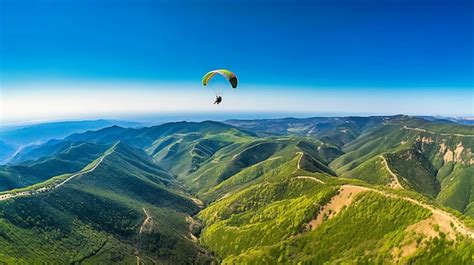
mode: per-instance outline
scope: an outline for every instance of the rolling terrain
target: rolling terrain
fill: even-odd
[[[140,123],[111,120],[102,120],[78,121],[52,122],[27,125],[6,126],[0,127],[0,164],[15,163],[28,160],[41,158],[41,153],[36,153],[36,156],[31,157],[23,154],[35,149],[44,143],[52,140],[53,144],[61,141],[55,139],[61,139],[73,133],[80,133],[92,130],[96,130],[116,125],[120,125],[126,127],[139,127]]]
[[[0,169],[0,187],[5,187],[0,199],[0,260],[8,264],[53,263],[68,263],[187,264],[191,263],[256,264],[340,263],[471,264],[474,253],[474,155],[474,127],[451,122],[398,115],[383,117],[349,117],[260,120],[233,120],[222,123],[208,121],[199,123],[179,122],[137,129],[114,126],[95,131],[73,134],[63,139],[47,142],[21,154],[17,161]]]
[[[36,160],[30,160],[16,164],[6,165],[0,166],[0,175],[5,180],[0,183],[0,191],[8,190],[18,188],[22,188],[27,186],[36,184],[62,174],[72,173],[78,171],[101,155],[108,147],[107,145],[103,145],[92,143],[83,143],[68,144],[55,151],[53,155],[49,156],[45,156]]]
[[[45,192],[5,200],[0,203],[1,211],[0,227],[2,240],[0,244],[0,261],[13,264],[28,264],[40,262],[53,263],[84,263],[95,264],[104,262],[113,263],[134,263],[138,259],[149,262],[159,258],[162,262],[172,264],[180,263],[203,262],[209,259],[206,253],[190,239],[186,217],[195,214],[199,209],[192,199],[185,195],[171,175],[150,161],[142,151],[134,149],[124,144],[119,143],[110,148],[107,154],[86,172],[56,186]],[[144,227],[143,222],[148,219]]]

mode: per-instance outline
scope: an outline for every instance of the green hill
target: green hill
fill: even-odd
[[[369,130],[352,142],[342,147],[345,154],[332,161],[330,165],[337,173],[343,176],[368,180],[369,183],[376,184],[391,183],[387,179],[387,175],[380,168],[373,164],[379,155],[386,155],[389,166],[399,177],[399,181],[406,184],[405,187],[436,198],[445,205],[462,212],[472,214],[468,205],[473,202],[470,190],[474,189],[469,177],[472,173],[472,162],[474,158],[471,150],[474,148],[474,138],[468,135],[474,135],[474,128],[450,123],[430,122],[415,118],[409,118],[404,116],[391,119]],[[460,183],[466,185],[461,187]]]
[[[273,170],[278,164],[288,160],[292,160],[296,159],[296,163],[315,172],[332,172],[328,167],[326,162],[321,155],[315,155],[315,151],[308,152],[307,150],[317,150],[318,147],[325,148],[323,143],[316,141],[311,142],[306,139],[306,146],[302,148],[302,141],[298,138],[288,138],[277,138],[259,139],[249,138],[244,141],[235,143],[225,147],[216,152],[209,163],[204,164],[194,172],[180,178],[188,189],[193,192],[201,195],[206,194],[204,198],[208,200],[207,196],[214,197],[210,190],[215,190],[223,185],[228,189],[232,186],[236,186],[247,185],[260,177],[267,171]],[[296,158],[297,154],[301,154]]]
[[[165,136],[154,142],[151,146],[146,149],[148,153],[152,156],[159,165],[179,176],[187,175],[195,171],[202,165],[209,161],[212,156],[219,150],[232,144],[234,146],[253,138],[253,136],[247,133],[239,131],[233,128],[225,128],[228,130],[218,130],[214,133],[210,133],[205,131],[199,130],[196,132],[175,133],[169,136]]]
[[[209,257],[191,238],[186,217],[198,211],[198,206],[180,190],[179,185],[170,174],[155,165],[142,151],[133,149],[123,144],[118,144],[92,172],[83,175],[49,192],[32,196],[21,197],[5,201],[0,201],[0,260],[7,263],[16,264],[49,263],[85,263],[90,264],[105,263],[135,263],[138,257],[146,263],[157,261],[169,264],[186,263],[197,263],[209,261]],[[147,214],[151,218],[144,224]]]

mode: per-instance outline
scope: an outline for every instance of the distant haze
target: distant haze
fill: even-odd
[[[219,106],[213,105],[214,95],[212,91],[195,84],[139,83],[85,83],[76,86],[72,83],[50,84],[44,87],[33,85],[31,90],[26,88],[6,92],[2,94],[1,124],[18,122],[94,118],[112,118],[141,117],[159,113],[165,116],[180,116],[185,119],[202,112],[212,118],[234,113],[232,118],[241,118],[249,115],[255,117],[261,116],[268,117],[268,113],[277,113],[281,116],[301,116],[311,114],[323,114],[320,116],[340,116],[345,114],[362,115],[390,115],[394,114],[467,116],[473,113],[472,92],[464,90],[451,90],[449,94],[437,90],[429,92],[423,90],[403,91],[382,91],[362,89],[345,89],[335,90],[331,88],[310,89],[306,88],[293,89],[289,87],[285,89],[272,90],[271,87],[243,85],[235,91],[225,91],[223,103]]]

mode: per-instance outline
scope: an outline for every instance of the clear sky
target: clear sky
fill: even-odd
[[[92,117],[136,113],[195,111],[211,112],[228,111],[265,111],[319,113],[325,112],[391,114],[473,115],[473,4],[472,0],[458,1],[376,0],[264,1],[148,1],[100,0],[42,1],[2,0],[0,4],[1,123],[33,119],[55,119],[73,117]],[[240,83],[236,91],[224,90],[224,103],[218,107],[212,105],[214,95],[212,90],[200,87],[202,74],[214,68],[229,68],[238,75]]]

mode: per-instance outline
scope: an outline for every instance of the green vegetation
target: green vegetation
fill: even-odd
[[[439,184],[436,178],[436,170],[428,160],[416,150],[409,149],[407,150],[402,150],[395,153],[391,153],[386,155],[387,162],[390,166],[392,170],[398,178],[403,180],[410,188],[420,193],[435,197],[439,191]]]
[[[203,211],[200,216],[208,226],[203,232],[201,242],[217,253],[221,257],[240,253],[252,247],[272,244],[302,231],[315,214],[317,210],[314,203],[325,204],[336,190],[330,187],[318,187],[313,181],[294,179],[283,183],[263,184],[248,189],[231,197],[225,199]],[[314,186],[307,196],[301,196],[302,191],[308,190],[308,186]],[[260,236],[255,237],[256,233]]]
[[[472,262],[474,241],[460,230],[454,240],[439,223],[427,225],[421,234],[413,229],[432,217],[432,207],[441,209],[450,218],[455,218],[474,230],[473,155],[474,139],[460,135],[470,132],[472,128],[402,116],[387,117],[358,117],[228,121],[230,125],[214,122],[191,123],[180,122],[139,129],[127,129],[116,126],[74,135],[27,150],[22,155],[22,162],[1,167],[0,186],[10,190],[0,195],[25,192],[47,187],[44,191],[0,201],[0,261],[9,264],[62,263],[121,263],[208,264],[214,262],[229,264],[308,264],[338,263],[375,264],[393,263],[428,264],[468,264]],[[395,190],[390,187],[394,180],[389,171],[394,173],[404,189]],[[64,185],[57,185],[72,176]]]
[[[332,161],[329,166],[341,176],[361,179],[373,184],[380,184],[389,183],[383,170],[376,163],[378,156],[383,155],[387,158],[390,168],[399,176],[399,180],[404,187],[419,192],[436,199],[441,203],[468,215],[473,216],[472,206],[474,201],[471,190],[474,190],[474,185],[472,181],[472,167],[474,143],[474,137],[462,136],[474,134],[474,129],[470,126],[457,125],[453,123],[439,122],[430,122],[422,119],[403,116],[396,116],[389,118],[385,118],[385,125],[379,125],[367,130],[355,140],[345,145],[342,149],[345,153]]]
[[[439,194],[437,200],[444,205],[448,206],[461,212],[469,216],[474,216],[474,178],[471,176],[474,176],[474,166],[467,167],[459,164],[455,166],[454,165],[454,169],[450,177],[445,179],[442,183],[443,188]]]
[[[400,238],[396,236],[403,232],[406,227],[411,224],[428,217],[430,213],[422,208],[402,200],[389,198],[369,192],[359,195],[352,207],[348,207],[335,217],[325,222],[315,230],[300,233],[282,241],[272,242],[268,246],[260,248],[254,247],[245,252],[240,252],[233,255],[225,256],[224,263],[290,263],[294,264],[301,263],[315,263],[333,262],[364,263],[369,262],[373,263],[388,262],[392,261],[391,249],[400,243]]]
[[[352,170],[345,173],[341,175],[341,177],[350,178],[354,178],[359,179],[371,184],[378,185],[386,185],[391,182],[392,178],[389,173],[387,169],[384,165],[383,159],[379,156],[380,157],[374,157],[364,162],[360,165]]]
[[[184,217],[197,212],[198,208],[190,199],[186,197],[170,174],[155,165],[142,151],[133,149],[123,144],[118,144],[95,170],[77,178],[60,187],[49,192],[0,202],[0,251],[4,262],[18,264],[28,264],[41,262],[50,263],[73,263],[77,262],[90,263],[135,263],[139,228],[145,218],[142,207],[146,207],[152,216],[151,226],[160,228],[144,235],[141,241],[140,258],[145,259],[156,259],[168,264],[199,262],[210,259],[188,236],[188,226]]]

